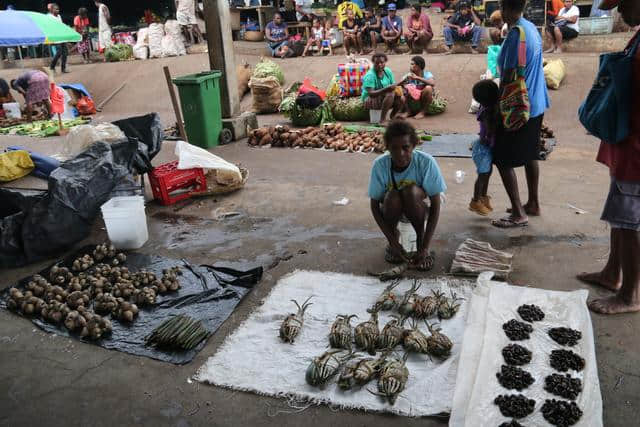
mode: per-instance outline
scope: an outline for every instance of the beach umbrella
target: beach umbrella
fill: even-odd
[[[45,44],[52,44],[68,42],[81,42],[82,36],[73,29],[51,16],[41,13],[26,11],[6,10],[8,11],[0,11],[0,46],[21,46]]]

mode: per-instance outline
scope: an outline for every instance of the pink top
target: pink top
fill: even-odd
[[[429,17],[425,14],[421,12],[419,18],[415,18],[413,14],[409,16],[405,30],[405,34],[410,35],[409,29],[413,29],[415,31],[425,31],[431,37],[433,37],[433,32],[430,23]]]

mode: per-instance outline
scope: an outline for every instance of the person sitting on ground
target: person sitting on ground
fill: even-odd
[[[355,16],[353,9],[347,9],[347,19],[344,20],[342,24],[344,45],[347,56],[351,54],[351,50],[354,49],[358,54],[362,54],[362,40],[359,23]]]
[[[446,22],[443,30],[445,41],[445,49],[447,54],[452,53],[452,49],[455,41],[471,41],[471,45],[472,53],[478,53],[477,49],[481,39],[483,32],[481,25],[481,21],[474,10],[465,2],[460,2],[458,11]]]
[[[73,22],[75,31],[82,35],[82,40],[77,43],[77,47],[78,53],[82,54],[83,61],[85,64],[90,62],[90,41],[88,31],[90,25],[87,8],[81,7],[78,11],[78,15],[75,16]]]
[[[561,9],[564,8],[564,0],[547,0],[547,23],[554,22],[556,17],[558,16]]]
[[[408,117],[414,117],[417,119],[421,119],[425,117],[428,107],[432,103],[434,94],[435,80],[433,74],[429,71],[425,70],[426,64],[424,58],[420,56],[415,56],[411,59],[410,66],[410,73],[404,76],[401,84],[404,88],[405,102],[405,109],[408,113]]]
[[[375,15],[371,9],[367,8],[364,12],[363,26],[362,30],[362,34],[363,48],[365,42],[369,43],[374,52],[377,48],[377,44],[379,37],[381,41],[380,33],[382,28],[381,23],[380,17]]]
[[[308,40],[304,50],[301,56],[306,56],[311,46],[316,45],[320,54],[322,51],[322,43],[325,38],[325,33],[323,25],[318,18],[314,18],[310,36]]]
[[[505,40],[508,33],[508,25],[503,21],[502,16],[500,10],[496,10],[490,15],[489,22],[492,28],[489,28],[489,34],[493,44],[497,45],[501,45],[504,40]]]
[[[381,116],[380,123],[385,123],[387,114],[391,110],[391,116],[392,120],[402,107],[404,102],[401,88],[396,85],[393,73],[386,65],[388,58],[385,53],[375,53],[372,57],[373,66],[367,72],[363,78],[362,83],[362,93],[361,98],[367,110],[381,110]]]
[[[288,31],[287,24],[283,22],[281,13],[276,13],[274,16],[273,21],[268,23],[265,29],[265,37],[267,40],[267,44],[273,57],[277,57],[284,58],[290,55],[290,50],[288,44],[288,39],[289,35]]]
[[[10,91],[9,84],[4,79],[0,78],[0,109],[2,106],[2,104],[9,103],[14,103],[15,101]]]
[[[477,119],[479,123],[479,137],[472,145],[472,158],[478,174],[474,187],[474,194],[469,206],[469,210],[483,216],[487,216],[493,209],[490,202],[491,198],[488,194],[488,187],[491,174],[493,157],[492,152],[498,128],[501,124],[501,118],[499,106],[500,94],[498,85],[492,80],[482,80],[475,84],[472,90],[473,97],[481,106],[477,114]]]
[[[579,20],[580,12],[577,6],[573,5],[573,0],[564,0],[564,8],[561,9],[554,21],[549,21],[546,30],[552,41],[552,46],[544,53],[562,53],[562,48],[563,40],[570,40],[578,37],[579,31]]]
[[[390,52],[399,53],[397,48],[403,29],[402,19],[396,15],[396,6],[394,3],[390,3],[387,8],[388,10],[388,15],[382,19],[382,38],[385,44],[385,52],[389,53]]]
[[[438,164],[431,155],[415,149],[419,142],[415,129],[407,121],[398,120],[393,122],[387,127],[384,137],[387,152],[375,160],[371,172],[368,192],[372,215],[388,242],[385,252],[385,260],[391,263],[410,262],[412,268],[423,271],[428,271],[433,267],[434,257],[429,251],[430,247],[440,215],[441,196],[446,190],[446,185]],[[407,254],[399,241],[399,232],[397,226],[400,221],[410,222],[416,232],[417,252],[413,255]]]
[[[421,54],[427,47],[427,46],[433,37],[433,33],[430,22],[429,17],[421,11],[422,9],[420,5],[413,5],[411,9],[411,14],[408,19],[405,29],[405,37],[409,48],[411,52]]]
[[[50,93],[50,82],[49,75],[42,71],[38,70],[31,70],[22,74],[17,78],[11,81],[10,86],[24,96],[26,105],[27,119],[30,123],[32,120],[32,112],[36,104],[42,103],[46,106],[47,115],[51,116]]]

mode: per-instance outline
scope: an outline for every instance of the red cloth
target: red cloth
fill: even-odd
[[[50,94],[51,112],[53,114],[60,114],[64,113],[64,90],[58,86],[51,82]]]
[[[633,93],[632,97],[631,126],[630,135],[623,141],[617,144],[610,144],[605,142],[601,142],[599,151],[597,157],[597,161],[608,166],[610,170],[610,175],[618,180],[625,181],[640,181],[640,48],[636,53],[634,60],[634,66],[632,88]],[[640,32],[637,32],[636,37],[640,37]]]
[[[433,37],[433,32],[430,23],[429,17],[425,14],[421,13],[419,18],[417,19],[411,14],[408,19],[407,24],[405,31],[405,35],[407,36],[411,34],[408,30],[410,28],[414,30],[422,31],[426,31],[427,34],[431,37]]]
[[[90,24],[88,17],[85,18],[81,18],[80,15],[75,16],[73,23],[75,29],[78,33],[82,34],[85,28],[89,26]]]

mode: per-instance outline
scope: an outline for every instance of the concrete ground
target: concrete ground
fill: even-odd
[[[200,263],[225,262],[233,266],[265,265],[264,279],[238,307],[192,363],[181,367],[112,351],[42,332],[26,320],[0,310],[0,425],[97,425],[240,425],[321,426],[336,424],[351,426],[381,426],[399,422],[405,425],[443,425],[435,418],[414,419],[313,406],[297,413],[286,401],[203,385],[188,380],[234,329],[252,312],[280,277],[299,268],[360,274],[383,267],[384,241],[369,212],[366,188],[373,155],[285,149],[254,149],[240,142],[211,150],[229,161],[239,162],[251,170],[246,188],[232,195],[201,200],[178,211],[149,202],[147,206],[150,240],[141,250]],[[467,209],[475,176],[471,159],[438,159],[448,185],[447,197],[433,245],[437,253],[435,269],[423,277],[438,276],[447,272],[455,249],[467,236],[490,242],[495,246],[515,253],[513,284],[559,290],[588,289],[593,298],[607,293],[581,284],[574,277],[577,272],[601,269],[608,252],[608,227],[598,219],[609,183],[607,169],[593,161],[599,143],[578,124],[576,111],[595,75],[598,59],[596,54],[563,55],[569,74],[559,91],[551,92],[553,105],[545,120],[556,132],[560,144],[549,160],[541,164],[541,195],[543,214],[524,229],[503,232],[490,226],[489,219],[472,215]],[[208,68],[205,54],[185,57],[138,62],[74,66],[60,81],[82,81],[99,101],[126,79],[129,83],[95,119],[99,122],[157,110],[166,124],[174,122],[161,66],[168,63],[175,76]],[[639,315],[593,316],[605,426],[635,426],[640,412],[640,344],[636,337],[640,321]],[[450,102],[447,113],[415,123],[422,128],[441,131],[476,132],[477,123],[467,112],[471,86],[484,71],[486,58],[482,55],[427,56],[428,67],[436,76],[439,90]],[[283,64],[288,83],[308,76],[321,87],[325,86],[341,57],[286,60]],[[19,143],[48,154],[60,151],[61,140],[2,137],[0,146]],[[43,263],[3,272],[0,287],[5,288],[49,263]],[[497,218],[508,204],[498,176],[493,177],[490,187]],[[389,63],[398,78],[408,66],[409,56],[392,56]],[[155,164],[173,159],[173,143],[166,143]],[[106,237],[99,219],[89,242],[99,242]],[[241,211],[240,217],[215,220],[218,211]],[[454,183],[455,170],[465,170],[468,178],[461,184]],[[282,117],[274,115],[260,117],[262,123],[282,122]],[[331,202],[344,197],[351,199],[347,206],[334,206]],[[519,174],[522,196],[526,199],[523,174]],[[243,109],[250,109],[251,97],[243,99]],[[587,211],[579,216],[568,204]],[[15,71],[4,71],[0,77],[15,75]],[[242,57],[253,64],[257,57]]]

